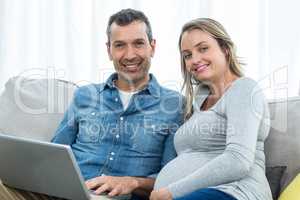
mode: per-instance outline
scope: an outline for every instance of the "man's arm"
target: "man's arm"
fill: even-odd
[[[162,168],[170,161],[174,159],[177,155],[174,145],[174,132],[171,132],[171,130],[167,137],[164,144],[164,149],[161,162],[161,168]]]
[[[75,103],[75,99],[77,95],[77,91],[79,90],[76,90],[76,92],[74,94],[73,100],[65,113],[63,118],[58,127],[51,142],[56,143],[69,145],[73,144],[74,141],[76,137],[78,130],[78,124],[76,120],[76,112],[77,108]]]
[[[174,159],[177,155],[174,144],[174,138],[175,134],[179,127],[183,124],[184,112],[184,100],[183,96],[179,95],[181,96],[174,96],[174,101],[172,102],[175,102],[173,106],[171,107],[174,107],[174,113],[175,117],[172,121],[171,119],[170,122],[168,125],[168,134],[164,144],[164,149],[162,157],[161,165],[161,169],[162,168],[170,161]]]

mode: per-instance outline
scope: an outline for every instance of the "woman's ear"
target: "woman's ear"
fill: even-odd
[[[229,56],[229,49],[227,47],[223,46],[224,47],[221,47],[224,54],[227,60],[228,60]]]

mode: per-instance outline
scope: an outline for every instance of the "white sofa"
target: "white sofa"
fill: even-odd
[[[36,139],[46,141],[50,141],[66,109],[72,98],[73,93],[77,86],[66,81],[41,79],[40,80],[26,79],[19,77],[14,77],[6,83],[5,88],[0,97],[0,131],[1,133]],[[269,177],[272,181],[273,187],[276,187],[277,182],[281,183],[277,187],[278,192],[284,188],[300,170],[300,97],[298,98],[291,98],[283,100],[272,101],[269,103],[271,115],[271,130],[265,146],[266,156],[266,163],[268,167]],[[280,172],[284,172],[282,179]]]

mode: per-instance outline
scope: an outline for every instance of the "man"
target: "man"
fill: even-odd
[[[152,189],[156,175],[165,164],[176,156],[173,144],[173,135],[182,122],[182,98],[180,94],[160,86],[153,75],[149,73],[150,63],[155,51],[155,41],[152,37],[151,27],[147,18],[142,12],[131,9],[126,9],[118,12],[110,17],[107,29],[107,52],[115,67],[116,73],[112,74],[105,83],[88,85],[80,88],[75,92],[73,101],[70,106],[56,132],[53,142],[70,145],[72,149],[88,188],[99,194],[106,192],[110,197],[126,194],[132,194],[134,199],[148,196]]]

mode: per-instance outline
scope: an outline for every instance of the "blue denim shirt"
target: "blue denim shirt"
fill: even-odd
[[[150,74],[150,80],[147,87],[132,96],[128,107],[125,111],[120,99],[118,90],[114,84],[117,75],[113,73],[106,83],[98,84],[93,84],[81,87],[75,91],[73,100],[57,130],[52,142],[70,145],[81,170],[83,176],[86,180],[100,175],[123,176],[150,177],[156,175],[165,164],[176,156],[176,154],[173,144],[173,137],[175,132],[182,122],[182,96],[177,92],[161,87],[157,82],[153,75]]]

